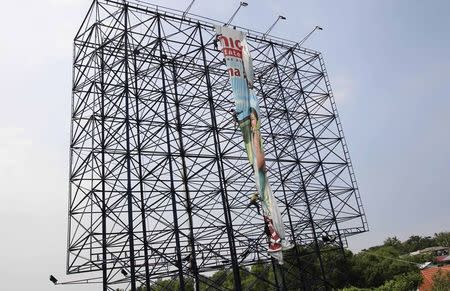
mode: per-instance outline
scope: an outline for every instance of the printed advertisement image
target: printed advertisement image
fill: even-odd
[[[262,207],[262,213],[265,225],[265,231],[269,242],[268,253],[282,265],[283,259],[282,250],[290,247],[285,239],[285,232],[279,208],[269,183],[267,173],[263,143],[260,130],[260,111],[258,103],[258,98],[255,93],[253,86],[254,75],[252,61],[247,43],[245,34],[241,32],[226,26],[216,26],[216,33],[221,45],[231,83],[232,90],[235,104],[234,117],[238,124],[243,138],[248,159],[253,168],[255,181],[257,192],[251,198],[251,204],[255,205],[259,212],[260,203]]]

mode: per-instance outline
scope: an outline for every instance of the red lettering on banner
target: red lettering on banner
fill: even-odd
[[[240,70],[236,68],[230,68],[229,67],[228,72],[230,76],[231,77],[235,77],[233,76],[240,77],[241,75]]]
[[[219,35],[219,39],[222,43],[224,47],[229,47],[229,43],[227,38],[221,35],[220,37]]]
[[[238,58],[242,58],[242,52],[243,48],[240,40],[234,40],[230,37],[225,37],[221,35],[219,38],[223,46],[223,52],[225,56],[235,57]]]
[[[242,50],[243,46],[242,48],[241,41],[240,40],[236,40],[235,43],[236,48],[239,48],[237,49]]]
[[[227,48],[223,48],[223,52],[225,57],[229,56],[230,57],[241,58],[242,60],[242,50],[236,49]]]

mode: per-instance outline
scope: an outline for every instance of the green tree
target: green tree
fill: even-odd
[[[354,256],[351,263],[352,267],[349,283],[354,286],[364,288],[371,288],[380,286],[385,282],[391,280],[396,276],[405,273],[418,270],[417,266],[413,263],[400,259],[399,258],[400,252],[393,246],[383,246],[383,247],[360,253]]]
[[[450,232],[441,232],[439,233],[435,233],[434,235],[434,239],[437,246],[450,247]]]
[[[320,265],[319,260],[314,247],[312,246],[302,247],[298,246],[297,250],[291,249],[283,254],[285,258],[284,268],[291,271],[289,272],[285,272],[286,276],[286,285],[289,290],[299,290],[303,289],[303,284],[307,286],[311,286],[311,289],[314,289],[317,284],[320,284],[320,280],[322,277],[320,269]],[[322,253],[322,260],[326,250],[324,248],[324,253]],[[301,272],[298,270],[302,270]]]
[[[372,289],[365,288],[361,288],[350,286],[352,287],[347,287],[342,289],[341,291],[372,291]]]
[[[441,246],[448,247],[450,240],[450,232],[440,232],[431,237],[412,236],[403,243],[395,236],[387,238],[382,245],[375,246],[356,254],[346,250],[345,256],[334,246],[320,245],[322,263],[327,279],[334,288],[349,291],[359,291],[412,290],[416,288],[421,279],[417,264],[429,261],[433,258],[433,254],[426,254],[409,257],[408,253],[431,246]],[[284,254],[285,262],[282,268],[283,273],[277,267],[276,278],[283,274],[285,279],[288,290],[300,290],[305,286],[314,290],[321,287],[321,281],[322,275],[318,257],[314,246],[310,245],[288,250]],[[274,290],[273,285],[275,281],[275,274],[271,263],[260,261],[250,267],[241,267],[240,272],[242,288],[246,290],[258,290],[263,291]],[[208,277],[202,276],[200,284],[200,290],[207,290],[210,283],[221,286],[225,289],[234,289],[234,277],[231,269],[220,269]],[[152,284],[151,289],[156,291],[169,290],[179,290],[179,281],[177,276],[171,278],[157,281]],[[445,291],[450,290],[450,273],[441,274],[435,278],[434,291]],[[185,289],[189,291],[194,289],[193,279],[185,275]],[[142,285],[138,291],[147,291]]]
[[[403,256],[402,259],[413,262],[419,264],[421,264],[427,262],[432,262],[435,257],[435,255],[431,253],[426,253],[428,254],[412,255],[414,256],[407,255]]]
[[[250,273],[247,273],[245,277],[241,275],[241,281],[243,290],[262,290],[260,291],[272,290],[273,288],[269,282],[274,282],[274,274],[271,265],[260,261],[250,267]]]
[[[436,240],[430,237],[423,237],[415,235],[413,235],[407,240],[403,243],[403,246],[406,252],[410,253],[411,252],[434,246],[436,246]]]
[[[434,275],[433,280],[433,284],[432,291],[446,291],[450,290],[450,272],[443,272],[440,270]]]
[[[399,291],[405,291],[416,290],[422,279],[422,278],[419,271],[417,270],[418,271],[414,271],[407,273],[398,275],[394,277],[395,278],[386,282],[381,286],[375,289],[377,291],[390,291],[394,290]]]
[[[173,290],[173,291],[181,289],[180,288],[180,284],[178,278],[175,278],[171,279],[159,280],[157,281],[151,285],[151,290],[160,291]],[[194,289],[194,284],[193,279],[184,277],[185,283],[185,290],[189,291],[193,291]],[[143,286],[141,286],[141,291],[146,291],[146,288]]]
[[[390,246],[394,248],[399,251],[401,251],[403,250],[403,246],[401,241],[395,236],[393,237],[389,237],[384,241],[383,246]]]
[[[352,267],[352,262],[353,254],[350,250],[345,250],[344,256],[340,250],[326,250],[322,252],[322,258],[325,270],[327,276],[327,280],[336,288],[341,288],[345,287],[350,279],[349,271]]]
[[[210,279],[217,285],[222,286],[225,288],[233,289],[234,286],[233,281],[233,273],[229,270],[225,269],[221,269],[213,274]]]

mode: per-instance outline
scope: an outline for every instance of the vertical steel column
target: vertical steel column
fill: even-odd
[[[212,87],[209,72],[209,67],[207,62],[204,42],[199,21],[197,25],[200,38],[200,43],[203,61],[204,70],[207,86],[208,97],[210,109],[212,127],[215,146],[215,157],[219,174],[220,186],[220,191],[223,205],[228,238],[234,279],[234,284],[235,290],[241,290],[241,283],[239,269],[236,252],[230,208],[227,197],[226,184],[225,175],[223,169],[222,153],[220,145],[214,106],[214,102],[212,94]]]
[[[283,177],[281,170],[280,162],[279,160],[277,147],[275,145],[275,140],[276,138],[273,132],[272,122],[268,114],[267,118],[274,146],[275,155],[277,162],[279,176],[281,183],[284,198],[287,212],[289,220],[289,224],[291,233],[293,240],[295,250],[296,258],[300,274],[300,278],[304,289],[306,289],[304,282],[303,272],[301,267],[300,258],[296,237],[290,213],[290,209],[291,207],[288,203],[284,184]],[[268,106],[266,96],[264,92],[263,87],[259,79],[260,85],[260,89],[263,101],[267,111],[269,107]]]
[[[273,258],[271,258],[272,269],[274,273],[274,277],[276,286],[276,290],[279,291],[280,291],[279,276],[279,272],[277,271],[278,269],[276,265],[277,265],[276,260]]]
[[[80,27],[78,30],[74,39],[73,53],[72,72],[72,85],[71,108],[71,120],[70,131],[69,170],[69,187],[68,212],[68,216],[67,223],[68,221],[67,243],[66,266],[66,271],[67,273],[71,265],[69,261],[70,259],[71,238],[72,228],[71,224],[72,220],[72,195],[73,173],[72,169],[73,163],[73,157],[74,149],[73,145],[74,137],[74,126],[75,118],[74,114],[75,110],[75,91],[76,79],[75,70],[77,58],[76,57],[76,49],[77,37],[80,33],[82,28],[86,22],[92,10],[97,7],[97,0],[93,0],[89,8],[87,13],[84,18]],[[106,286],[105,279],[103,277],[103,286]],[[96,22],[100,21],[96,17]],[[102,266],[103,269],[103,263]]]
[[[279,288],[283,291],[286,291],[287,289],[285,277],[285,274],[283,265],[278,265],[280,272],[282,284],[281,283],[281,288]]]
[[[137,148],[139,173],[139,186],[141,205],[141,213],[143,236],[144,250],[144,254],[145,262],[144,260],[145,274],[145,282],[146,290],[150,290],[150,276],[148,260],[148,245],[147,230],[145,212],[145,207],[143,189],[142,163],[141,150],[140,126],[139,111],[139,96],[137,79],[138,77],[138,71],[136,57],[138,52],[136,47],[133,52],[134,78],[135,99],[136,119],[137,141]]]
[[[69,269],[70,263],[69,264],[70,256],[71,234],[72,233],[71,228],[71,219],[72,197],[72,179],[73,173],[72,169],[73,161],[73,137],[74,129],[73,131],[74,123],[74,100],[75,96],[73,88],[72,90],[71,103],[70,133],[69,166],[69,179],[68,188],[69,195],[67,208],[68,212],[67,222],[68,224],[67,239],[66,252],[67,250],[66,257],[66,273]],[[75,60],[76,56],[75,49],[75,44],[73,48],[72,79],[72,88],[75,87]]]
[[[325,187],[330,205],[332,213],[333,221],[334,221],[340,243],[340,248],[343,255],[344,253],[343,245],[342,241],[341,236],[334,209],[334,206],[332,201],[328,182],[325,173],[322,160],[318,146],[317,142],[317,138],[314,131],[314,127],[312,126],[310,112],[306,100],[306,98],[301,81],[301,79],[298,73],[297,63],[295,59],[295,56],[292,51],[292,56],[295,70],[301,91],[301,95],[303,98],[306,114],[310,127],[311,132],[314,137],[314,143],[319,160],[319,164],[321,169],[323,178],[325,183]]]
[[[166,88],[166,76],[164,66],[162,42],[161,20],[159,12],[156,14],[158,26],[158,39],[160,56],[159,57],[161,73],[162,83],[162,91],[164,99],[165,124],[166,130],[166,140],[168,153],[168,157],[170,177],[170,189],[172,201],[172,207],[174,223],[174,231],[176,240],[177,250],[177,260],[180,285],[181,290],[185,289],[185,285],[182,267],[181,256],[181,249],[179,237],[179,232],[177,211],[176,202],[176,196],[174,182],[172,160],[172,154],[170,142],[170,136],[168,116],[168,100]],[[198,272],[195,260],[193,266],[194,275],[197,279]]]
[[[273,271],[274,271],[274,275],[276,284],[277,290],[282,291],[287,291],[286,283],[284,273],[283,266],[275,262],[277,261],[273,258],[271,258]]]
[[[300,161],[296,145],[294,140],[293,144],[300,175],[303,188],[305,192],[305,197],[307,205],[308,212],[313,233],[315,244],[316,254],[317,254],[323,279],[325,284],[327,284],[327,281],[324,269],[316,233],[313,218],[311,211],[308,197],[306,187],[303,176],[302,170],[300,165]],[[289,111],[286,104],[284,93],[282,85],[282,81],[279,70],[279,65],[276,56],[274,47],[272,42],[270,42],[271,47],[273,56],[275,61],[275,66],[278,80],[283,101],[284,109],[287,115],[287,121],[289,128],[291,140],[294,138],[293,134],[292,127],[288,113]]]
[[[191,253],[191,260],[195,265],[194,273],[195,279],[195,290],[199,290],[199,284],[198,269],[196,261],[196,257],[194,236],[192,214],[192,208],[190,198],[191,200],[188,181],[187,176],[187,171],[184,146],[182,132],[182,124],[180,110],[180,106],[178,96],[178,92],[177,88],[178,84],[176,72],[175,60],[171,60],[172,64],[172,69],[174,89],[176,111],[177,129],[179,139],[180,153],[181,158],[182,162],[182,178],[185,190],[186,204],[186,210],[188,215],[189,233],[189,241]]]
[[[129,254],[130,252],[130,271],[131,291],[136,291],[135,263],[134,246],[134,237],[133,214],[133,198],[131,182],[131,160],[130,137],[131,127],[130,122],[129,103],[130,99],[128,70],[129,72],[128,60],[129,56],[128,55],[129,46],[128,41],[128,5],[124,3],[124,33],[125,55],[124,63],[125,75],[125,92],[125,106],[126,114],[125,118],[126,128],[126,146],[127,178],[127,182],[128,226]]]
[[[101,45],[100,52],[100,63],[101,70],[100,74],[101,98],[101,153],[102,166],[101,169],[102,201],[102,265],[103,287],[103,291],[107,291],[107,249],[106,226],[106,206],[105,183],[105,114],[104,110],[105,106],[105,98],[104,73],[105,66],[104,55],[104,51],[103,44],[99,44]]]

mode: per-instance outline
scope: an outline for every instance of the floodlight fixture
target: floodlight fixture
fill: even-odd
[[[53,284],[57,285],[58,280],[52,275],[50,275],[49,279]]]
[[[121,269],[121,274],[126,277],[128,276],[128,272],[124,269]]]

